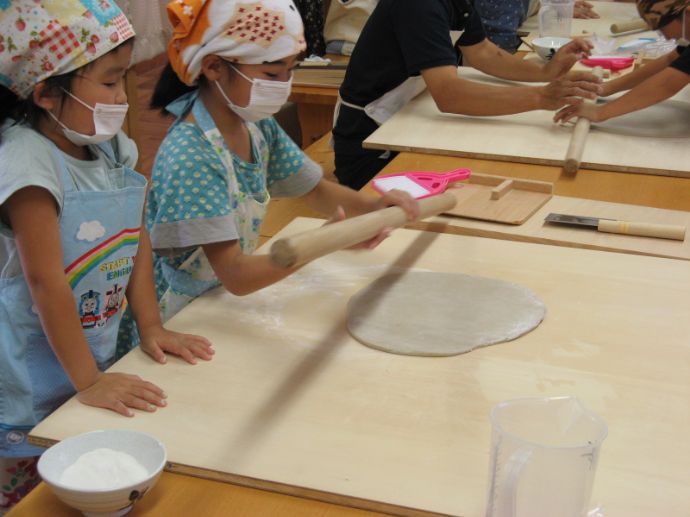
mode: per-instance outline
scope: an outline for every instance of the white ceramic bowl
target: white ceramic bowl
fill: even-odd
[[[38,462],[38,472],[57,497],[68,505],[81,511],[85,515],[91,517],[118,517],[127,513],[156,483],[166,463],[166,450],[162,443],[152,436],[142,432],[123,430],[105,430],[91,432],[68,438],[56,444],[43,453]],[[64,470],[75,462],[83,454],[100,448],[106,448],[126,453],[135,458],[147,471],[149,475],[145,480],[117,488],[101,490],[70,487],[60,482]]]
[[[571,41],[569,38],[559,37],[553,37],[548,36],[537,38],[532,40],[531,45],[539,56],[545,61],[549,61],[558,50],[562,46]]]

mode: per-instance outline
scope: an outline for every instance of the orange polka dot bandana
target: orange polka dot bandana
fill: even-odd
[[[292,0],[174,0],[167,5],[168,15],[173,28],[173,36],[168,48],[169,61],[179,77],[186,85],[194,85],[199,78],[203,58],[208,55],[217,55],[233,62],[244,64],[257,64],[276,61],[301,52],[306,48],[301,17]]]

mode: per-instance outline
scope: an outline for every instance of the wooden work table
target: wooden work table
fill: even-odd
[[[445,171],[462,166],[470,168],[477,172],[553,182],[558,195],[578,197],[680,210],[690,210],[690,180],[677,178],[596,171],[580,171],[576,176],[564,176],[558,168],[552,167],[411,153],[401,153],[382,173],[418,170]],[[130,514],[134,517],[209,515],[235,516],[246,515],[285,517],[290,516],[345,517],[385,515],[333,504],[176,474],[164,472],[157,486]],[[10,513],[8,517],[76,517],[81,514],[63,505],[43,483]],[[270,237],[297,215],[311,215],[300,202],[279,200],[279,204],[273,204],[268,227],[261,233]],[[311,151],[318,161],[328,168],[332,166],[332,158],[326,149],[327,138],[323,138]]]

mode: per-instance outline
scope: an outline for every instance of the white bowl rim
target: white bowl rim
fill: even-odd
[[[553,44],[560,44],[560,47],[573,40],[571,38],[552,36],[544,36],[542,37],[536,38],[531,41],[532,45],[544,48],[555,48],[554,46],[543,43],[546,40]]]
[[[96,494],[109,493],[133,489],[141,484],[150,482],[158,477],[164,468],[167,462],[167,450],[164,444],[154,436],[146,432],[124,429],[103,429],[85,432],[66,438],[48,448],[52,449],[68,442],[74,441],[88,435],[107,433],[124,433],[137,434],[150,439],[162,450],[163,455],[161,463],[155,469],[153,473],[143,480],[116,488],[104,489],[92,489],[76,488],[51,479],[47,479],[41,471],[41,463],[47,450],[40,456],[37,465],[38,472],[42,480],[51,485],[63,490],[88,494]]]

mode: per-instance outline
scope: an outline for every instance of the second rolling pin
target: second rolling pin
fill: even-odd
[[[564,165],[564,169],[566,173],[573,174],[578,171],[584,150],[585,143],[590,129],[590,120],[583,117],[579,117],[574,126],[569,145],[566,154]],[[597,77],[602,78],[604,70],[600,67],[595,67],[593,72]],[[593,101],[585,98],[584,102],[592,103],[596,101]]]
[[[613,23],[610,27],[610,31],[614,34],[618,34],[626,32],[635,31],[645,30],[648,28],[644,20],[640,19],[635,19],[637,20],[633,20],[622,22]]]
[[[381,230],[388,227],[395,228],[402,226],[408,222],[405,212],[396,206],[386,208],[322,226],[321,227],[277,240],[271,247],[270,254],[273,263],[280,267],[286,268],[305,263],[332,252],[349,247],[374,237],[379,234]],[[439,214],[453,208],[457,202],[456,196],[449,192],[419,200],[420,219]]]

